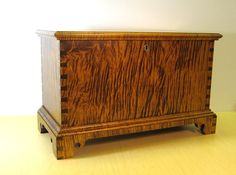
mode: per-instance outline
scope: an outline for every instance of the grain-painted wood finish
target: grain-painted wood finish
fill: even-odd
[[[190,124],[194,124],[205,134],[215,133],[216,115],[209,109],[214,40],[221,38],[221,34],[161,33],[92,32],[55,32],[39,31],[40,38],[48,42],[42,42],[42,63],[43,77],[48,77],[47,79],[43,78],[43,105],[38,112],[38,123],[40,132],[48,131],[52,139],[54,152],[57,158],[65,158],[73,156],[75,143],[83,146],[88,139],[146,131]]]

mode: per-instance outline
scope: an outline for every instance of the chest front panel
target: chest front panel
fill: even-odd
[[[61,120],[66,120],[69,126],[73,126],[102,123],[151,117],[178,113],[204,110],[206,105],[206,98],[208,55],[209,41],[193,41],[189,40],[183,41],[163,41],[158,41],[61,41],[61,60],[67,61],[67,81],[66,79],[68,99],[67,103],[68,109],[68,114]]]

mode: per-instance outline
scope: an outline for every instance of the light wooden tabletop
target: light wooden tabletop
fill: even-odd
[[[236,112],[234,113],[218,113],[217,131],[215,135],[202,135],[196,131],[195,127],[190,126],[187,128],[175,128],[155,131],[138,134],[102,139],[94,141],[89,141],[86,146],[76,151],[76,155],[73,159],[57,160],[52,152],[50,141],[48,134],[39,134],[37,128],[36,117],[0,117],[0,173],[5,175],[12,174],[36,175],[37,174],[44,175],[53,174],[51,175],[79,174],[88,175],[93,174],[132,175],[130,174],[138,175],[155,174],[181,175],[185,174],[189,175],[210,174],[219,175],[236,174],[236,129],[235,125],[236,121]]]

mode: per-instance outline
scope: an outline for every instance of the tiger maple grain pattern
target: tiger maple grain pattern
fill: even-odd
[[[99,138],[178,126],[194,124],[205,134],[214,134],[216,129],[216,115],[209,108],[214,45],[214,41],[220,38],[221,34],[191,33],[119,32],[70,32],[60,31],[56,32],[38,31],[42,41],[42,70],[43,92],[43,105],[38,111],[38,128],[41,133],[48,131],[51,138],[54,153],[58,159],[72,157],[74,153],[74,147],[77,143],[82,147],[88,139]]]
[[[205,103],[207,80],[207,67],[208,59],[207,50],[209,45],[209,41],[71,41],[61,41],[61,47],[62,53],[60,59],[67,62],[68,102],[68,118],[69,126],[90,124],[132,119],[154,116],[158,116],[175,113],[194,111],[200,111],[205,109]]]

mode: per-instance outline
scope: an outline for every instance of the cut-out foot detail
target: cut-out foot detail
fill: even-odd
[[[201,133],[204,134],[214,134],[216,130],[216,122],[217,116],[215,115],[210,116],[205,118],[196,119],[198,120],[195,122],[195,126],[200,129]]]
[[[55,155],[57,159],[61,159],[70,158],[74,156],[75,150],[75,149],[79,147],[83,147],[85,143],[85,141],[77,138],[78,137],[68,136],[64,136],[60,137],[54,138],[52,140],[53,150]]]
[[[40,133],[48,133],[47,129],[46,129],[42,123],[41,124],[40,120],[38,120],[38,129]]]

